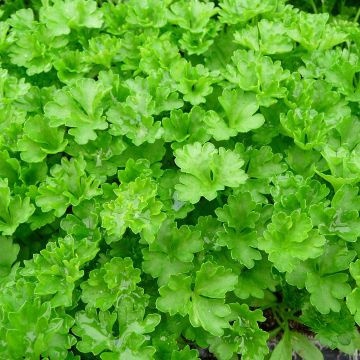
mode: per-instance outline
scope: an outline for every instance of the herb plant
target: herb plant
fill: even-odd
[[[214,2],[197,0],[7,0],[1,5],[0,43],[0,359],[199,360],[201,349],[206,349],[220,360],[245,359],[290,360],[294,351],[306,360],[319,360],[323,356],[313,342],[351,354],[360,349],[360,192],[360,33],[356,1],[219,0]],[[279,344],[270,352],[268,342],[276,338]]]

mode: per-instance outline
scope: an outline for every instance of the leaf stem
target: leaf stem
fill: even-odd
[[[274,318],[280,327],[282,326],[283,322],[280,318],[280,317],[277,311],[275,310],[277,309],[273,309],[273,314]]]
[[[343,14],[345,6],[346,0],[341,0],[340,11],[339,10],[340,14]]]
[[[317,14],[318,13],[317,8],[315,4],[314,0],[309,0],[310,4],[312,7],[315,14]]]
[[[282,327],[279,327],[273,330],[269,333],[269,339],[271,339],[277,336],[277,335],[282,329]]]
[[[357,12],[353,21],[354,23],[358,22],[360,15],[360,6]]]
[[[323,14],[325,12],[326,12],[325,4],[324,0],[321,0],[322,6],[321,6]]]

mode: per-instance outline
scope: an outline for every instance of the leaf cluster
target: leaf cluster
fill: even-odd
[[[306,360],[317,360],[323,357],[311,340],[298,330],[305,329],[323,345],[351,354],[360,349],[360,191],[360,33],[357,9],[351,1],[221,0],[98,0],[8,0],[0,4],[0,360],[22,359],[77,360],[84,359],[123,360],[199,360],[199,348],[207,349],[219,360],[291,359],[294,352]],[[268,342],[274,338],[282,338],[272,353]]]

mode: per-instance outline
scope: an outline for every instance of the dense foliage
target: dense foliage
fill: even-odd
[[[207,348],[218,360],[243,359],[290,359],[293,351],[310,360],[322,359],[320,351],[313,345],[313,336],[326,346],[351,353],[360,348],[360,217],[360,29],[357,22],[360,13],[351,1],[220,0],[215,2],[195,0],[48,0],[38,1],[8,0],[1,5],[0,38],[0,359],[190,360],[199,358],[198,348]],[[281,340],[271,355],[267,343],[273,336]]]

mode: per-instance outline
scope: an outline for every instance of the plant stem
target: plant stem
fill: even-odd
[[[318,10],[317,12],[317,8],[315,4],[314,0],[309,0],[310,4],[312,7],[315,14],[317,14]]]
[[[323,13],[326,12],[325,4],[324,0],[321,0],[322,6],[322,11]]]
[[[271,339],[277,336],[277,335],[282,329],[282,327],[279,327],[273,330],[269,333],[269,339]]]
[[[354,23],[358,22],[360,15],[360,6],[353,21]]]
[[[339,11],[341,15],[343,13],[345,6],[346,0],[342,0],[341,3],[340,7],[340,11]]]
[[[284,323],[282,322],[284,321],[280,320],[280,316],[279,315],[275,309],[273,309],[273,315],[275,319],[279,326],[280,326]]]

